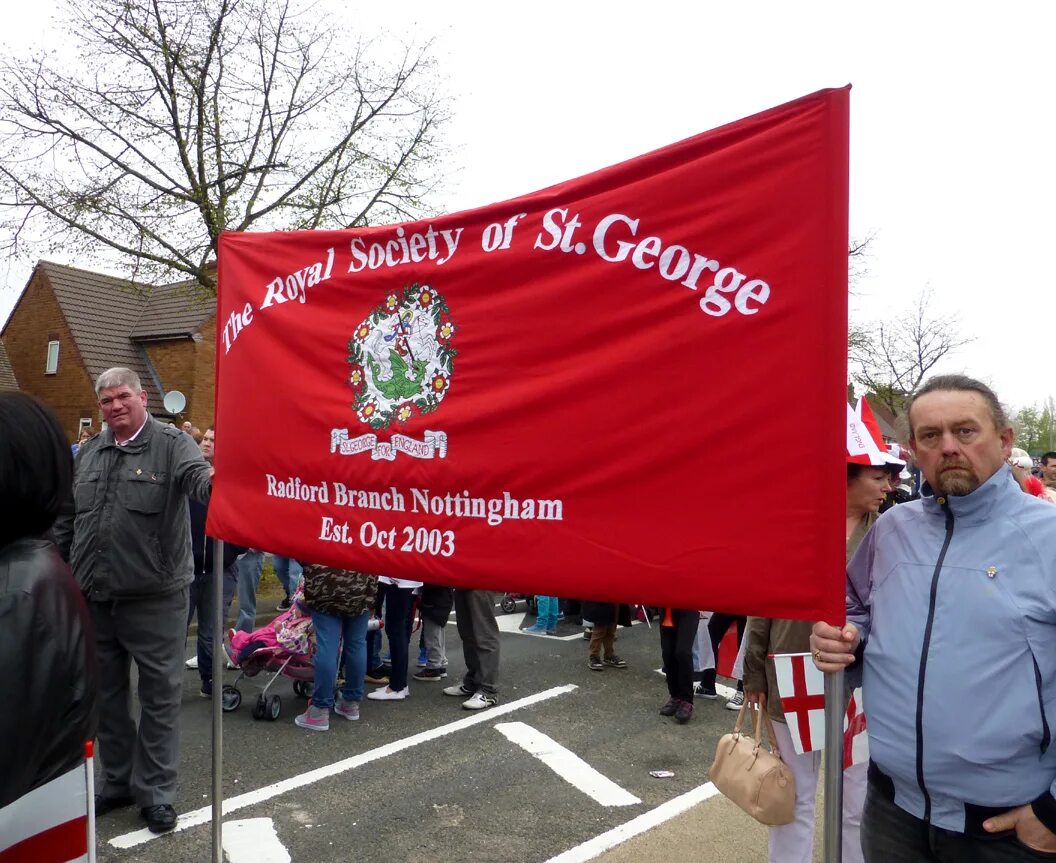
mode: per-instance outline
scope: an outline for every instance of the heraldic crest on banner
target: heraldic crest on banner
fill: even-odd
[[[450,388],[457,351],[451,346],[455,330],[445,298],[430,286],[414,283],[404,287],[402,291],[390,294],[357,326],[348,344],[348,382],[354,393],[352,407],[359,421],[376,430],[383,430],[437,410]],[[378,443],[376,433],[349,439],[347,429],[334,429],[331,434],[331,451],[349,455],[370,450],[374,459],[394,459],[398,450],[420,458],[445,457],[447,436],[442,432],[427,431],[422,442],[403,435],[394,435],[391,441]]]

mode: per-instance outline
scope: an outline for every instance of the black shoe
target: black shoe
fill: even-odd
[[[663,716],[674,716],[680,704],[679,700],[672,697],[659,709],[659,714]]]
[[[588,667],[592,670],[600,671],[604,670],[605,665],[600,657],[596,656],[590,656],[588,660]]]
[[[603,660],[604,665],[608,667],[619,668],[627,668],[627,662],[618,656],[613,654],[612,656],[604,657]]]
[[[112,797],[103,796],[102,794],[95,794],[95,812],[96,816],[104,815],[112,811],[130,806],[135,802],[131,795],[120,795]]]
[[[681,700],[675,712],[675,719],[681,724],[685,724],[692,718],[693,712],[693,703]]]
[[[202,680],[199,694],[201,698],[211,699],[213,694],[212,680]]]
[[[175,827],[177,816],[174,807],[167,803],[141,808],[141,814],[147,824],[148,830],[153,833],[161,833],[169,831]]]
[[[365,677],[365,682],[371,684],[386,684],[390,681],[391,667],[383,665],[368,671]]]
[[[276,607],[276,610],[282,612],[286,611],[290,609],[292,603],[290,597],[286,597],[280,601]]]
[[[706,699],[713,700],[717,699],[718,695],[716,689],[713,687],[708,687],[705,683],[701,682],[694,687],[694,694],[699,697]]]
[[[439,680],[447,677],[447,672],[446,668],[441,668],[423,668],[413,675],[413,679],[418,680]]]

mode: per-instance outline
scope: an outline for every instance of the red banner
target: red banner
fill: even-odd
[[[222,235],[219,258],[216,478],[208,526],[213,536],[311,561],[459,586],[789,617],[843,619],[845,469],[848,88],[823,91],[590,175],[500,204],[419,222],[357,230]]]

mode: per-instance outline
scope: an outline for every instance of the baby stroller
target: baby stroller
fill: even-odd
[[[295,694],[303,698],[310,697],[314,676],[313,659],[315,642],[311,619],[301,602],[302,595],[300,587],[292,599],[291,608],[266,626],[251,633],[229,631],[224,647],[232,664],[239,668],[240,673],[233,683],[225,685],[222,690],[222,709],[226,712],[237,710],[243,698],[237,684],[245,678],[252,678],[262,673],[271,674],[257,698],[252,714],[254,719],[276,721],[281,713],[281,697],[277,694],[268,695],[268,691],[280,676],[292,680]]]
[[[522,600],[526,601],[527,612],[534,614],[536,611],[536,602],[534,594],[526,594],[505,592],[500,602],[500,606],[503,612],[508,614],[514,612],[517,601]]]

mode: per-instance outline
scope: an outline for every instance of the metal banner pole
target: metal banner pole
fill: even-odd
[[[844,716],[846,709],[843,671],[824,674],[825,720],[825,744],[823,756],[824,770],[824,786],[823,831],[825,863],[842,863],[842,810],[843,796]]]
[[[223,863],[222,835],[222,720],[224,651],[222,646],[224,635],[223,581],[224,577],[223,558],[224,541],[215,538],[213,548],[214,579],[213,592],[213,635],[212,668],[213,693],[212,698],[212,863]]]

